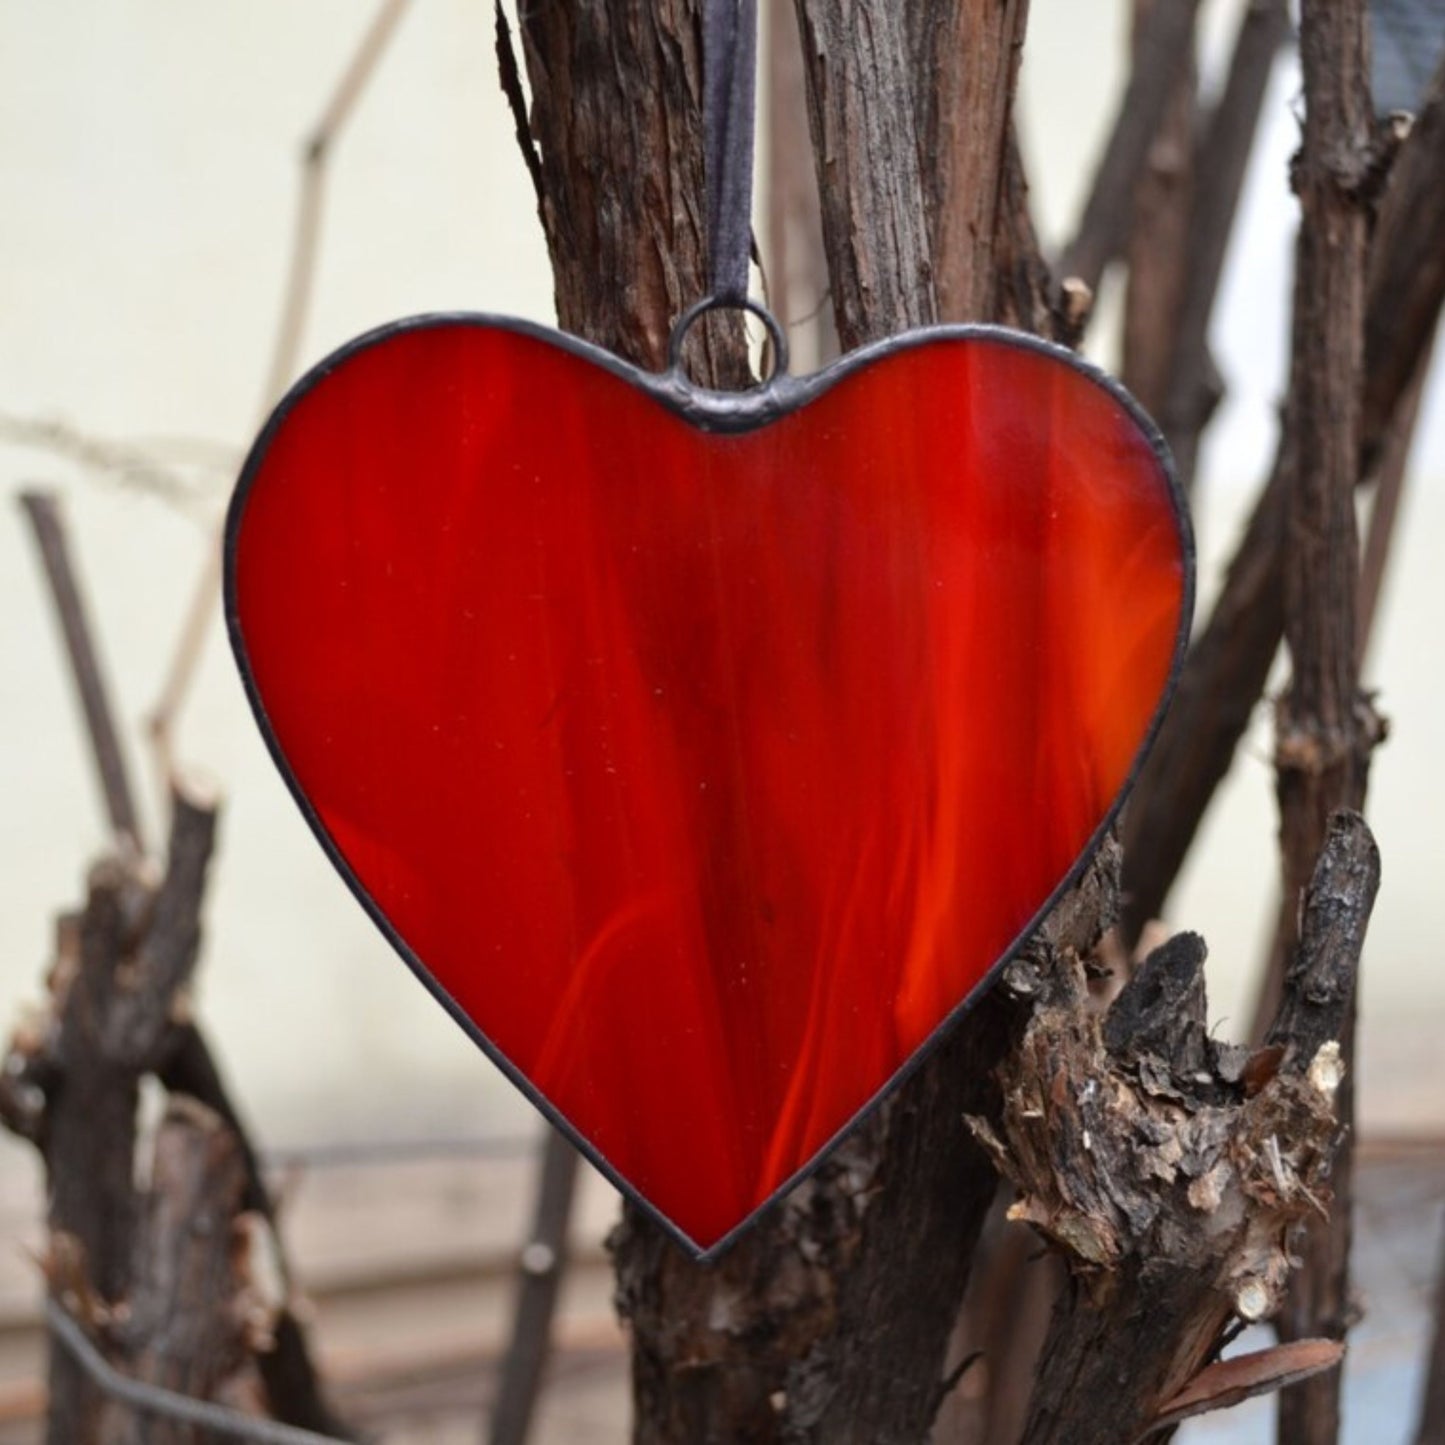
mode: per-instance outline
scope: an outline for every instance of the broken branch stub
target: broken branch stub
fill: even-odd
[[[1279,1307],[1291,1269],[1290,1236],[1297,1225],[1328,1210],[1330,1169],[1337,1140],[1338,1037],[1364,931],[1378,884],[1378,859],[1369,830],[1356,814],[1339,814],[1307,896],[1300,954],[1270,1047],[1253,1053],[1209,1038],[1203,980],[1204,944],[1196,935],[1179,935],[1151,954],[1102,1019],[1085,1008],[1086,981],[1077,959],[1053,974],[1017,1051],[1000,1070],[1005,1103],[999,1128],[973,1118],[972,1129],[1019,1194],[1010,1216],[1030,1223],[1067,1259],[1072,1277],[1050,1323],[1023,1445],[1115,1445],[1157,1428],[1160,1415],[1212,1359],[1228,1321],[1265,1319]]]

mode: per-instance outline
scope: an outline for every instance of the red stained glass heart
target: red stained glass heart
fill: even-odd
[[[403,956],[501,1065],[693,1250],[710,1251],[807,1167],[961,1009],[1088,857],[1158,720],[1188,621],[1191,580],[1187,526],[1152,430],[1116,389],[1060,351],[989,329],[934,329],[847,358],[819,376],[725,398],[634,370],[593,347],[517,323],[438,316],[376,332],[321,365],[285,401],[253,450],[231,511],[227,561],[227,617],[248,690],[278,762],[330,856]]]

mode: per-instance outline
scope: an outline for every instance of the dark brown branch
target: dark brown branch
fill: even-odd
[[[1434,1302],[1434,1318],[1431,1349],[1426,1368],[1426,1378],[1415,1445],[1445,1445],[1445,1237],[1443,1237],[1438,1261]]]
[[[50,1181],[50,1247],[47,1267],[52,1289],[70,1311],[102,1334],[131,1285],[135,1256],[134,1146],[139,1078],[153,1071],[174,1094],[186,1093],[209,1105],[224,1121],[242,1172],[241,1206],[270,1220],[272,1208],[254,1156],[202,1038],[179,1004],[197,956],[201,897],[215,832],[213,808],[193,795],[176,796],[167,871],[158,885],[135,857],[106,859],[93,870],[84,913],[62,920],[50,982],[49,1021],[17,1033],[0,1075],[0,1121],[41,1149]],[[347,1432],[325,1405],[303,1331],[283,1304],[255,1358],[274,1414],[288,1423],[339,1436]],[[91,1445],[102,1422],[95,1392],[68,1354],[55,1353],[51,1366],[51,1442]]]
[[[845,351],[893,332],[934,322],[937,312],[925,188],[920,168],[911,49],[902,5],[873,6],[862,0],[796,0],[806,70],[810,129],[818,168],[824,242],[838,333]]]
[[[939,320],[968,321],[992,318],[997,280],[996,251],[1005,186],[1004,153],[1010,142],[1011,117],[1028,11],[1027,0],[1004,0],[997,4],[913,0],[906,6],[919,154],[927,159],[921,174],[926,191]]]
[[[1340,1040],[1349,1027],[1358,962],[1380,880],[1380,856],[1369,830],[1358,814],[1342,810],[1331,817],[1320,857],[1302,903],[1302,931],[1285,982],[1280,1010],[1268,1035],[1268,1043],[1287,1048],[1280,1067],[1297,1072],[1305,1070],[1329,1042]]]
[[[1199,134],[1182,297],[1178,308],[1166,383],[1157,417],[1173,452],[1178,475],[1187,490],[1192,484],[1199,437],[1218,400],[1221,385],[1207,349],[1208,328],[1247,167],[1274,62],[1289,30],[1288,8],[1284,0],[1253,0],[1242,17],[1224,90]]]
[[[1303,214],[1297,247],[1291,379],[1285,423],[1294,460],[1286,502],[1285,631],[1291,662],[1291,681],[1278,706],[1276,754],[1283,884],[1279,931],[1280,957],[1293,955],[1298,899],[1317,862],[1334,809],[1361,807],[1376,728],[1358,686],[1357,597],[1360,566],[1353,495],[1359,475],[1366,257],[1369,216],[1362,191],[1371,163],[1373,119],[1369,88],[1365,0],[1304,0],[1300,26],[1306,110],[1302,146],[1293,171]],[[1304,1263],[1281,1321],[1282,1338],[1345,1337],[1351,1214],[1353,1091],[1348,1079],[1338,1101],[1343,1137],[1332,1176],[1336,1203],[1328,1220],[1308,1230],[1301,1251]],[[1289,1389],[1280,1398],[1280,1445],[1333,1445],[1339,1432],[1339,1380],[1332,1374]],[[1347,1022],[1336,1030],[1346,1068],[1353,1069],[1353,973],[1340,983]],[[1301,947],[1296,967],[1309,967],[1308,951]],[[1288,1013],[1292,991],[1286,987],[1285,1027],[1294,1021]]]
[[[71,562],[63,522],[55,497],[45,493],[25,492],[20,499],[40,553],[70,663],[71,674],[83,712],[110,826],[117,837],[139,852],[143,846],[134,799],[86,609]]]
[[[566,1261],[568,1228],[580,1162],[575,1148],[558,1130],[547,1128],[530,1240],[522,1252],[512,1332],[490,1425],[490,1445],[525,1445],[549,1350],[551,1327]]]
[[[171,1094],[189,1096],[219,1117],[227,1125],[244,1168],[241,1209],[264,1220],[274,1232],[279,1226],[273,1201],[247,1128],[234,1103],[203,1034],[191,1022],[174,1022],[160,1049],[155,1065],[157,1077]],[[297,1317],[289,1300],[282,1302],[271,1322],[269,1347],[258,1352],[255,1361],[272,1416],[288,1424],[341,1438],[352,1438],[352,1428],[331,1409],[313,1359],[306,1328]],[[278,1261],[289,1292],[291,1282],[285,1252],[278,1252]]]
[[[173,794],[166,872],[149,905],[145,930],[107,1015],[105,1045],[106,1055],[119,1065],[140,1072],[152,1068],[175,1002],[193,974],[201,939],[201,915],[207,875],[215,844],[217,814],[215,800],[177,789]]]
[[[700,110],[702,79],[696,8],[689,0],[614,0],[607,4],[526,6],[520,16],[521,39],[532,96],[531,131],[540,153],[543,182],[542,221],[553,269],[560,324],[647,368],[663,368],[671,325],[682,310],[706,294],[705,169]],[[733,312],[710,316],[690,334],[686,358],[694,378],[721,387],[746,385],[749,375],[741,325]]]
[[[1218,785],[1228,771],[1238,743],[1262,694],[1284,627],[1283,556],[1286,496],[1294,460],[1284,437],[1268,484],[1248,523],[1211,618],[1192,646],[1173,704],[1140,777],[1125,820],[1125,935],[1134,940],[1146,920],[1159,914]],[[1439,204],[1439,175],[1445,172],[1445,67],[1433,79],[1420,119],[1401,148],[1386,191],[1371,253],[1365,307],[1365,401],[1361,415],[1356,479],[1365,480],[1402,391],[1385,392],[1376,378],[1402,374],[1407,379],[1420,360],[1414,337],[1428,338],[1445,298],[1445,273],[1426,267],[1435,284],[1427,293],[1416,288],[1410,260],[1430,245],[1445,255],[1445,212]],[[1403,319],[1407,304],[1425,309],[1425,326]]]
[[[1162,406],[1186,287],[1190,278],[1192,229],[1191,198],[1194,190],[1195,142],[1198,78],[1192,33],[1157,133],[1147,151],[1146,162],[1132,198],[1132,214],[1123,251],[1129,273],[1124,310],[1122,376],[1123,383],[1147,411],[1157,416]],[[1135,40],[1141,35],[1158,0],[1134,0]]]
[[[1066,282],[1059,297],[1033,225],[1027,180],[1015,130],[1010,127],[1001,163],[1000,192],[994,245],[995,283],[990,319],[1073,346],[1078,344],[1093,299],[1086,289]]]
[[[495,48],[500,84],[513,120],[515,138],[533,186],[539,211],[542,205],[543,189],[541,166],[531,135],[526,103],[517,58],[513,47],[510,27],[501,0],[496,0],[494,8]]]
[[[1116,1445],[1152,1434],[1186,1403],[1207,1401],[1215,1387],[1204,1375],[1232,1318],[1262,1319],[1279,1303],[1289,1271],[1285,1230],[1328,1205],[1330,1160],[1338,1133],[1339,1033],[1348,1020],[1348,989],[1378,883],[1378,857],[1364,820],[1349,814],[1337,822],[1306,902],[1305,940],[1278,1026],[1280,1046],[1254,1056],[1208,1037],[1200,940],[1183,934],[1149,956],[1101,1024],[1084,1005],[1083,975],[1064,970],[1053,975],[1019,1049],[1004,1066],[1005,1110],[999,1131],[978,1120],[974,1126],[1021,1195],[1010,1215],[1032,1223],[1068,1260],[1073,1279],[1055,1309],[1022,1439],[1025,1445]]]
[[[1429,346],[1445,296],[1445,154],[1445,62],[1440,61],[1410,133],[1400,147],[1381,203],[1369,280],[1369,297],[1364,324],[1364,391],[1361,422],[1362,470],[1367,472],[1374,463],[1388,424]]]
[[[1435,353],[1433,341],[1425,347],[1412,380],[1400,400],[1380,448],[1377,475],[1361,563],[1357,651],[1362,666],[1378,617],[1379,605],[1397,533],[1397,525],[1408,472],[1408,466],[1425,388]]]
[[[1095,293],[1106,266],[1122,253],[1128,230],[1133,198],[1147,165],[1149,154],[1191,52],[1198,0],[1156,0],[1138,34],[1129,82],[1096,173],[1074,238],[1065,248],[1056,270],[1062,279],[1077,279]]]
[[[157,1133],[151,1179],[138,1232],[134,1278],[127,1316],[115,1332],[130,1377],[199,1400],[212,1400],[218,1388],[239,1372],[249,1357],[237,1295],[233,1232],[244,1187],[244,1167],[232,1135],[217,1116],[189,1101],[173,1099]],[[108,1412],[102,1445],[192,1445],[194,1428],[124,1409]]]

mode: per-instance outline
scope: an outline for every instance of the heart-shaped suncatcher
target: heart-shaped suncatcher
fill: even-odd
[[[331,859],[403,958],[499,1065],[606,1172],[698,1255],[716,1252],[921,1057],[1087,862],[1157,726],[1187,632],[1193,583],[1188,527],[1157,432],[1118,387],[1065,351],[1000,328],[933,327],[857,351],[812,378],[788,378],[783,332],[748,296],[755,0],[704,0],[704,99],[712,292],[676,324],[669,371],[649,375],[584,342],[502,317],[436,316],[397,324],[358,340],[318,366],[285,398],[251,452],[231,507],[226,544],[227,624],[251,701],[280,769]],[[780,374],[737,396],[697,389],[680,368],[682,340],[698,315],[719,304],[753,309],[769,325]]]
[[[586,343],[510,320],[444,315],[392,326],[350,345],[300,382],[255,445],[231,508],[226,607],[235,651],[271,749],[329,856],[403,957],[496,1061],[608,1172],[697,1252],[711,1252],[800,1173],[939,1036],[1080,869],[1111,818],[1159,718],[1187,628],[1191,588],[1187,526],[1154,430],[1116,386],[1062,350],[993,328],[932,328],[850,355],[821,374],[726,397],[635,369]]]

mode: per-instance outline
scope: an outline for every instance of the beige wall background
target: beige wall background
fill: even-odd
[[[238,459],[257,424],[295,213],[298,148],[373,12],[354,0],[249,0],[245,6],[157,0],[121,5],[0,2],[0,586],[0,1021],[36,995],[54,910],[78,897],[87,862],[106,841],[84,744],[36,564],[12,499],[24,483],[51,486],[63,495],[155,836],[161,820],[139,723],[156,701],[179,622]],[[181,761],[217,780],[228,796],[198,1006],[267,1142],[532,1129],[531,1114],[393,958],[328,868],[263,754],[216,624],[178,739]],[[303,367],[358,331],[407,312],[474,307],[551,320],[550,281],[530,190],[496,80],[489,9],[481,0],[416,0],[335,154]],[[1372,1129],[1438,1129],[1445,1100],[1436,1065],[1445,994],[1432,908],[1440,888],[1445,781],[1434,747],[1445,718],[1440,639],[1445,573],[1434,557],[1445,529],[1445,378],[1434,379],[1371,677],[1396,728],[1378,760],[1370,806],[1385,856],[1385,880],[1366,964],[1363,1114]],[[1231,395],[1204,460],[1199,524],[1205,604],[1271,452],[1286,355],[1288,275],[1295,212],[1284,179],[1297,132],[1298,74],[1280,65],[1215,331]],[[1057,240],[1075,213],[1115,97],[1126,19],[1123,4],[1034,0],[1022,98],[1025,139],[1044,231]],[[1267,717],[1261,717],[1174,904],[1173,921],[1209,937],[1214,1012],[1224,1034],[1242,1025],[1274,895],[1273,810]],[[195,485],[184,509],[18,436],[41,421],[152,449]],[[1240,0],[1216,0],[1207,9],[1206,75],[1221,61]],[[1109,361],[1107,327],[1094,350]]]

